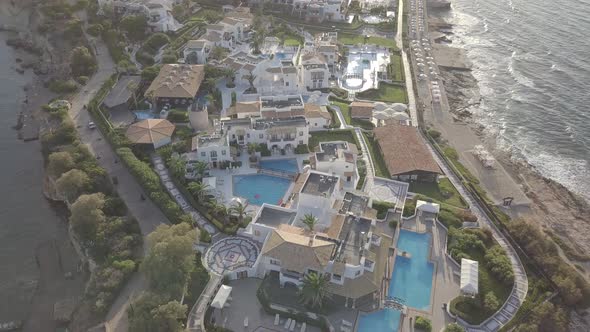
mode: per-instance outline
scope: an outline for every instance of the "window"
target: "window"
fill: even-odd
[[[303,145],[303,143],[304,145],[303,140],[299,140],[299,145]]]
[[[235,139],[236,137],[236,135],[234,134],[232,134],[232,139]]]
[[[217,157],[217,151],[211,151],[210,154],[211,157]]]
[[[250,133],[247,133],[246,137],[249,138],[250,138]]]
[[[280,261],[272,259],[270,259],[270,264],[273,265],[280,266]]]
[[[342,276],[338,274],[333,274],[332,277],[333,280],[340,281],[342,280]]]
[[[299,136],[303,136],[304,133],[303,132],[299,132]]]
[[[289,86],[289,82],[285,82],[285,86]]]
[[[317,122],[313,124],[315,125],[314,126],[318,127],[316,126],[318,126]]]
[[[259,134],[259,138],[262,139],[264,138],[264,134]]]
[[[355,276],[359,276],[361,273],[361,272],[359,269],[357,272],[356,270]]]
[[[226,154],[226,150],[222,150],[221,153],[221,154],[225,156]]]
[[[206,152],[201,152],[201,156],[204,157],[206,156]]]

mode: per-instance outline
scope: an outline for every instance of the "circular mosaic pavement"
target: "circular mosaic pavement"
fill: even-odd
[[[209,247],[209,248],[205,254],[205,262],[209,270],[217,274],[222,275],[229,272],[234,272],[251,268],[254,264],[259,254],[259,248],[254,242],[246,238],[240,237],[229,237],[220,240]]]

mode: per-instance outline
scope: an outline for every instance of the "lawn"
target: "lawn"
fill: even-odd
[[[284,46],[298,46],[300,45],[300,41],[292,37],[287,37],[284,41]]]
[[[392,53],[390,57],[390,63],[388,66],[388,72],[389,78],[395,81],[404,81],[403,69],[402,64],[402,60],[401,55],[396,53]]]
[[[331,117],[332,124],[331,127],[334,128],[340,128],[341,124],[341,123],[336,113],[336,112],[333,108],[328,106],[327,108],[330,113]]]
[[[350,104],[338,101],[332,101],[332,105],[339,107],[342,114],[347,125],[352,123],[352,121],[350,109]]]
[[[384,102],[395,103],[407,103],[407,95],[405,87],[397,85],[380,82],[378,89],[370,89],[356,94],[357,98]]]
[[[409,191],[427,196],[437,201],[461,208],[468,208],[468,206],[454,186],[453,186],[448,178],[441,178],[438,183],[426,182],[410,182]]]
[[[336,130],[316,132],[311,133],[309,140],[309,148],[312,152],[318,146],[320,142],[335,141],[346,141],[355,144],[360,148],[359,144],[357,140],[356,136],[353,131],[348,129],[342,130]]]
[[[374,140],[374,138],[370,136],[363,132],[363,135],[366,142],[373,161],[374,166],[375,170],[375,176],[384,178],[388,179],[391,177],[384,160],[379,147],[378,142]]]
[[[338,33],[338,40],[343,44],[347,45],[366,44],[372,44],[376,45],[390,48],[397,49],[395,42],[393,38],[387,38],[374,36],[366,37],[365,35],[348,33]]]

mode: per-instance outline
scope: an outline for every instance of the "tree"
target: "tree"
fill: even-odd
[[[250,90],[255,91],[254,82],[257,77],[253,74],[252,70],[249,74],[244,77],[249,83],[250,85]]]
[[[198,162],[194,165],[194,169],[197,174],[199,178],[203,178],[205,174],[205,173],[209,168],[208,164],[206,162],[200,161],[196,161]]]
[[[190,272],[194,269],[195,263],[193,245],[197,240],[197,231],[191,228],[193,227],[186,223],[181,223],[173,226],[161,225],[153,232],[147,238],[148,252],[141,265],[141,270],[146,276],[154,290],[162,294],[177,298],[181,295]]]
[[[144,292],[132,302],[127,311],[129,322],[129,332],[152,332],[161,331],[172,332],[183,331],[183,322],[186,316],[187,306],[175,301],[166,302],[165,297],[149,292]]]
[[[78,46],[72,51],[70,59],[71,60],[70,67],[73,76],[91,76],[95,71],[97,67],[97,63],[93,56],[87,48],[83,46]]]
[[[305,214],[301,219],[302,223],[308,228],[310,232],[313,232],[316,225],[317,225],[318,221],[318,219],[314,216],[311,214]]]
[[[168,161],[168,164],[171,172],[174,177],[181,180],[184,180],[184,178],[186,170],[186,160],[181,156],[177,154],[173,154]]]
[[[50,175],[54,177],[59,177],[64,173],[74,168],[75,166],[74,160],[70,153],[62,151],[63,152],[55,152],[50,154],[48,158],[48,164],[47,169]]]
[[[127,89],[132,92],[131,93],[134,102],[134,106],[136,109],[138,104],[137,100],[137,96],[136,91],[139,85],[138,84],[136,81],[130,80],[128,84],[127,85]]]
[[[221,203],[214,199],[213,199],[209,201],[209,207],[214,215],[215,215],[225,220],[225,218],[228,214],[228,209]]]
[[[499,308],[500,304],[497,298],[494,294],[494,293],[490,291],[491,292],[486,293],[484,299],[484,308],[489,312],[493,312],[497,310]]]
[[[128,37],[132,40],[137,41],[142,41],[145,37],[145,32],[147,28],[147,18],[143,15],[130,15],[123,18],[120,23],[120,27],[126,32]]]
[[[142,70],[141,75],[142,80],[147,81],[152,81],[156,78],[159,73],[160,69],[160,67],[156,65],[152,66],[146,67]]]
[[[230,82],[233,86],[235,83],[236,70],[235,70],[231,68],[227,68],[223,70],[223,76],[230,81]]]
[[[86,173],[80,170],[76,169],[71,170],[62,174],[55,183],[57,192],[61,194],[68,203],[73,201],[87,188],[90,183],[90,179]]]
[[[208,58],[215,60],[223,60],[226,56],[228,54],[228,50],[222,47],[218,46],[214,46],[209,54]]]
[[[248,215],[248,212],[246,211],[248,207],[248,203],[246,202],[245,204],[238,200],[233,205],[230,209],[230,213],[237,215],[238,219],[238,221],[241,225],[243,223],[244,217]]]
[[[420,330],[424,332],[431,332],[432,328],[432,324],[430,320],[426,318],[421,316],[417,316],[414,323],[414,328]]]
[[[71,210],[70,222],[73,229],[78,236],[84,241],[89,241],[93,239],[100,224],[105,222],[106,218],[102,210],[105,203],[105,196],[101,193],[93,193],[95,194],[82,195],[73,203],[70,210]]]
[[[247,146],[248,151],[252,156],[257,151],[260,145],[261,144],[254,142],[250,142],[252,143],[248,143]]]
[[[445,327],[444,332],[463,332],[465,331],[461,326],[456,323],[453,323],[449,324]]]
[[[299,292],[299,296],[300,300],[303,304],[312,308],[320,309],[323,306],[326,299],[329,299],[328,286],[329,281],[327,275],[321,275],[317,273],[313,272],[307,274],[303,280],[302,286]]]
[[[204,203],[205,199],[205,196],[209,187],[208,185],[201,182],[197,182],[193,181],[188,184],[187,189],[196,200],[201,203]]]
[[[564,301],[567,305],[572,306],[576,304],[582,300],[583,296],[582,291],[577,286],[575,281],[572,276],[566,276],[558,275],[553,278],[555,283],[559,289]]]

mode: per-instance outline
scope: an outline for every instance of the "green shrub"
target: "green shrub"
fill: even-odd
[[[78,89],[78,85],[72,80],[53,80],[51,81],[50,81],[48,86],[49,90],[55,93],[62,94],[72,93],[76,91]]]
[[[183,110],[173,109],[168,113],[167,120],[174,123],[181,123],[188,122],[189,120],[188,116],[188,112],[187,110]]]
[[[89,77],[87,76],[78,76],[76,79],[76,80],[79,84],[83,86],[86,85],[89,79]]]
[[[389,222],[389,226],[394,229],[396,229],[398,224],[398,222],[394,220],[392,220]]]
[[[373,209],[377,210],[377,218],[380,219],[384,219],[386,216],[389,209],[391,209],[396,208],[394,204],[390,202],[380,201],[373,201],[372,206]]]
[[[430,320],[426,318],[421,316],[417,316],[414,323],[414,328],[426,332],[431,332],[432,330],[432,325]]]
[[[146,41],[143,46],[142,49],[149,54],[153,55],[164,45],[170,42],[170,39],[166,34],[162,33],[155,33],[150,36]]]
[[[299,144],[295,149],[295,153],[298,154],[302,154],[309,153],[309,149],[307,145],[305,144]]]
[[[505,284],[510,285],[514,282],[514,274],[510,260],[503,248],[498,245],[495,245],[489,249],[488,249],[484,257],[485,259],[485,263],[495,277],[500,280]]]
[[[97,37],[101,35],[104,29],[102,25],[98,23],[97,24],[93,24],[89,26],[87,30],[88,34],[93,35],[91,36]]]
[[[465,331],[461,326],[456,323],[451,323],[446,326],[443,332],[463,332]]]
[[[124,202],[121,198],[117,196],[112,196],[114,197],[108,197],[105,202],[105,206],[103,207],[103,211],[106,215],[111,216],[125,216],[127,213],[127,207]]]
[[[211,237],[210,233],[206,230],[205,229],[201,229],[200,231],[199,240],[200,242],[209,243],[211,242]]]

